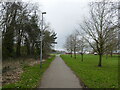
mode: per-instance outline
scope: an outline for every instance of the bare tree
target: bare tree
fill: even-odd
[[[113,37],[110,33],[116,32],[116,29],[114,28],[118,27],[114,24],[116,24],[117,17],[116,19],[116,12],[117,12],[116,8],[113,8],[113,4],[114,4],[116,3],[105,1],[107,0],[104,0],[100,2],[94,2],[90,4],[90,18],[85,19],[83,22],[84,23],[80,25],[81,28],[86,35],[85,34],[84,38],[94,50],[95,51],[98,53],[99,57],[99,61],[98,66],[101,67],[102,65],[102,57],[106,50],[106,48],[107,44],[106,44],[109,40],[110,36],[111,38]],[[94,41],[94,45],[93,43]]]
[[[76,55],[77,49],[78,45],[77,47],[78,43],[78,34],[75,32],[72,33],[72,34],[68,36],[64,45],[64,47],[65,47],[67,51],[71,53],[71,57],[72,57],[72,53],[74,53],[74,57],[76,60]]]
[[[72,37],[73,47],[74,57],[76,60],[76,55],[78,44],[79,39],[78,38],[78,34],[75,32],[74,31],[72,35],[71,39]]]
[[[112,58],[113,51],[116,51],[118,48],[118,41],[117,32],[110,32],[112,33],[108,33],[110,34],[107,42],[105,43],[106,47],[106,52],[105,50],[106,57],[107,59],[108,54],[110,54]]]
[[[78,43],[77,47],[79,52],[80,52],[81,56],[81,61],[83,61],[83,56],[86,51],[87,47],[87,44],[84,38],[85,37],[81,37],[78,42]]]
[[[70,52],[72,58],[73,48],[73,44],[72,35],[69,35],[66,39],[66,41],[64,45],[64,48],[69,52]]]

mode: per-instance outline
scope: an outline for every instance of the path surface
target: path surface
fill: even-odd
[[[52,62],[50,66],[46,71],[43,76],[42,81],[41,79],[41,84],[40,88],[82,88],[79,82],[79,80],[70,69],[71,68],[67,67],[63,60],[61,59],[59,55],[55,57],[57,58]]]

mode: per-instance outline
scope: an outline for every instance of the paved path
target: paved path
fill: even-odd
[[[46,71],[43,76],[42,81],[41,79],[41,84],[40,88],[82,88],[79,82],[79,80],[73,73],[70,69],[71,68],[67,67],[63,60],[59,57],[61,56],[56,56],[56,59],[52,62],[50,66]]]

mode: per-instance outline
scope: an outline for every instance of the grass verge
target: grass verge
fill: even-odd
[[[2,87],[3,89],[6,88],[36,88],[40,85],[40,81],[42,77],[43,74],[49,66],[52,61],[54,60],[55,56],[56,55],[52,55],[51,58],[47,59],[44,63],[43,62],[42,69],[40,69],[40,64],[37,64],[33,66],[28,66],[24,67],[24,71],[21,75],[20,80],[18,82],[6,85]]]
[[[77,55],[77,59],[71,58],[70,55],[61,55],[62,58],[65,62],[75,73],[84,83],[88,88],[118,88],[118,57],[116,56],[112,57],[108,57],[107,60],[105,56],[103,56],[102,65],[104,66],[100,67],[97,67],[98,63],[98,56],[96,55],[84,55],[84,59],[83,63],[81,60],[81,56],[79,55]]]

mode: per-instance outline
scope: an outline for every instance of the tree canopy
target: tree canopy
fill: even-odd
[[[37,5],[23,2],[19,2],[15,1],[16,2],[1,2],[0,5],[1,8],[0,13],[1,16],[0,17],[1,22],[0,23],[0,27],[2,31],[2,51],[3,59],[5,59],[9,57],[14,57],[27,56],[31,55],[32,56],[38,57],[40,52],[40,42],[41,24],[41,18],[40,20],[41,14],[40,10]],[[55,45],[55,40],[57,39],[56,35],[57,35],[50,27],[48,23],[47,25],[45,21],[44,24],[44,30],[42,31],[43,35],[43,57],[47,57],[47,56],[50,52],[53,46],[54,43]]]

